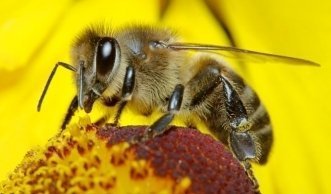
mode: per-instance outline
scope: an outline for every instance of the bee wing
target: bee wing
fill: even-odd
[[[169,49],[176,50],[187,50],[198,51],[211,52],[221,54],[225,54],[227,53],[232,55],[236,58],[238,59],[242,59],[246,61],[271,62],[285,63],[288,64],[300,65],[321,66],[317,63],[309,60],[303,59],[288,56],[266,53],[233,47],[214,45],[203,44],[189,43],[172,43],[168,44],[162,42],[161,44],[165,47]]]

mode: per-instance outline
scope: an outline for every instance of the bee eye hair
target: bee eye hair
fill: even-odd
[[[117,43],[115,39],[114,38],[106,37],[102,37],[98,42],[96,52],[96,69],[98,74],[101,75],[105,75],[109,73],[113,70],[116,58],[117,47],[116,45]]]

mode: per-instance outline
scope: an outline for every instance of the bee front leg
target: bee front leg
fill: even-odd
[[[112,100],[108,105],[109,106],[114,106],[117,104],[118,104],[118,108],[114,118],[114,122],[113,124],[114,126],[118,126],[120,124],[118,123],[123,110],[125,107],[127,103],[127,102],[131,100],[133,91],[135,86],[135,71],[133,67],[134,66],[128,66],[126,69],[126,75],[125,73],[122,89],[122,93],[120,99],[115,97]],[[105,116],[99,119],[95,124],[100,125],[104,124],[108,120],[110,115],[105,115]],[[104,104],[107,105],[107,102]]]
[[[61,134],[64,129],[65,129],[67,124],[69,124],[75,112],[77,111],[78,107],[78,100],[77,96],[74,96],[74,97],[71,102],[68,109],[65,117],[61,126]]]
[[[169,111],[165,114],[150,126],[147,130],[147,132],[143,138],[144,140],[149,139],[154,137],[163,133],[167,130],[168,125],[170,124],[174,117],[176,113],[176,112],[180,110],[183,98],[184,88],[185,87],[181,84],[177,84],[169,100],[167,111]]]

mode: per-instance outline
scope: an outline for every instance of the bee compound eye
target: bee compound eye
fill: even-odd
[[[97,73],[101,75],[105,75],[109,73],[114,69],[114,65],[116,60],[116,55],[118,51],[117,50],[118,46],[117,45],[117,41],[113,38],[107,37],[103,37],[98,41],[96,55],[96,67]]]

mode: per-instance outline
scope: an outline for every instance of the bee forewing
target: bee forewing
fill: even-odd
[[[266,53],[233,47],[214,45],[203,44],[191,43],[173,43],[169,44],[166,44],[165,47],[170,49],[177,50],[189,50],[196,51],[211,52],[219,54],[226,57],[230,57],[227,54],[233,55],[232,56],[237,59],[242,60],[249,62],[257,62],[261,63],[270,62],[282,63],[296,65],[298,65],[321,66],[317,63],[309,60],[281,55]]]

